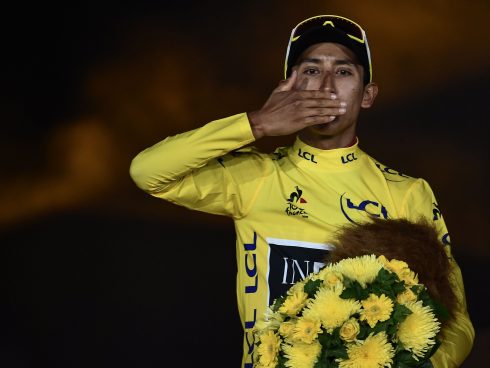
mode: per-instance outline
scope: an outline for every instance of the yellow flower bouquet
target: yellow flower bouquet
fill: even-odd
[[[318,272],[311,274],[291,287],[286,294],[276,299],[266,312],[255,331],[256,350],[255,367],[260,368],[376,368],[389,367],[398,368],[421,367],[429,363],[429,359],[439,346],[438,334],[442,325],[441,321],[448,318],[448,310],[431,296],[428,289],[405,261],[394,258],[389,259],[373,247],[373,253],[367,252],[372,248],[364,246],[361,255],[346,257],[335,262],[330,262]],[[407,231],[412,226],[420,226],[416,224],[408,224]],[[395,227],[407,225],[399,222]],[[350,229],[359,233],[362,229]],[[369,231],[380,230],[372,227]],[[392,226],[388,223],[380,226]],[[379,226],[377,223],[368,226]]]

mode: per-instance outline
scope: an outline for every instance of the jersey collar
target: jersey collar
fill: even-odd
[[[288,153],[289,157],[296,166],[306,169],[333,170],[348,170],[356,168],[358,166],[363,153],[358,146],[359,141],[356,137],[355,143],[351,146],[343,148],[324,150],[313,147],[308,145],[296,137],[294,144],[290,149]]]

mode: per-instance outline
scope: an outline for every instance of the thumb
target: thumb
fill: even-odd
[[[292,90],[297,78],[297,71],[293,69],[292,73],[289,78],[286,79],[281,81],[278,86],[275,90],[275,92],[279,92],[288,91]]]

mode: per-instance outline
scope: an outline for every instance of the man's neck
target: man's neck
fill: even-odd
[[[352,146],[357,143],[357,137],[355,134],[349,135],[330,137],[323,136],[321,137],[316,136],[312,136],[304,132],[300,132],[299,137],[302,141],[310,146],[320,149],[325,150],[329,150],[333,149],[344,148]]]

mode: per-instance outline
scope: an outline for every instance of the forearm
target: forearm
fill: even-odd
[[[198,129],[169,137],[139,153],[131,162],[130,175],[139,188],[150,193],[158,192],[164,189],[166,185],[176,181],[191,171],[203,166],[210,160],[221,156],[235,149],[242,147],[255,140],[246,114],[238,114],[233,116],[211,122]]]

